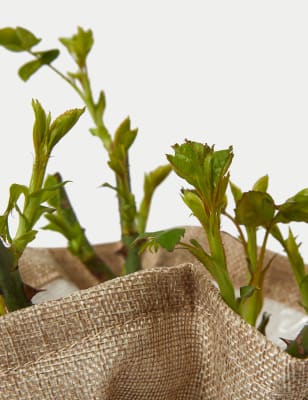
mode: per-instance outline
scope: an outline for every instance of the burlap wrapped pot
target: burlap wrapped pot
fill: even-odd
[[[94,285],[87,289],[79,291],[59,300],[51,301],[12,313],[0,319],[0,400],[20,400],[79,399],[168,400],[201,399],[210,400],[286,399],[299,400],[308,399],[308,361],[292,358],[247,324],[224,303],[203,267],[195,262],[186,251],[170,253],[162,251],[156,254],[145,254],[143,260],[147,270],[99,284],[63,249],[29,249],[22,259],[22,273],[26,282],[38,287],[61,275],[73,277],[81,288]],[[269,273],[265,290],[266,296],[297,308],[298,293],[285,257],[277,256]],[[230,272],[239,287],[244,281],[243,271],[244,261],[240,243],[225,233],[224,240]],[[115,253],[121,244],[97,245],[97,251],[106,259],[112,262],[115,270],[119,268],[120,256]],[[193,236],[202,242],[206,242],[200,229],[192,227],[187,230],[186,240]]]

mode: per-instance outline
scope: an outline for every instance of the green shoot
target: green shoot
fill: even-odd
[[[187,181],[194,189],[182,189],[182,199],[202,225],[208,239],[210,251],[208,253],[195,239],[188,243],[181,241],[184,231],[180,229],[175,229],[164,232],[157,232],[140,235],[137,240],[142,241],[142,250],[148,246],[157,249],[160,245],[170,251],[177,245],[190,251],[198,260],[202,262],[219,286],[222,298],[234,311],[238,312],[238,304],[235,297],[235,290],[227,269],[227,264],[220,230],[221,214],[226,205],[226,191],[229,180],[229,174],[228,170],[233,157],[232,147],[225,150],[215,151],[213,147],[196,142],[187,141],[182,144],[173,146],[174,155],[166,155],[169,161],[177,175]]]
[[[226,210],[223,214],[230,219],[235,225],[239,233],[239,238],[243,246],[247,262],[248,278],[247,291],[242,290],[239,300],[240,313],[247,322],[254,326],[263,306],[263,289],[265,276],[270,266],[272,259],[265,265],[265,253],[269,236],[274,223],[276,207],[272,198],[267,192],[268,184],[268,177],[267,175],[260,178],[253,186],[252,190],[244,193],[235,185],[230,182],[231,191],[234,199],[235,205],[234,216],[230,215]],[[264,229],[264,234],[262,243],[259,252],[257,233],[260,228]],[[263,324],[262,329],[266,329]],[[244,226],[245,233],[242,228]]]
[[[289,230],[288,237],[284,238],[278,226],[279,223],[287,224],[291,222],[308,222],[308,189],[303,189],[292,197],[288,199],[282,204],[277,207],[279,211],[276,218],[276,224],[271,231],[272,236],[281,244],[289,260],[293,273],[295,279],[299,289],[300,295],[300,303],[308,314],[308,276],[303,258],[300,252],[300,243],[297,243],[296,239],[290,227]]]
[[[265,262],[265,257],[268,239],[273,232],[278,230],[277,224],[286,220],[288,215],[290,221],[290,200],[288,205],[277,206],[271,196],[267,193],[268,183],[268,176],[263,176],[253,185],[252,190],[244,193],[235,185],[229,181],[229,168],[233,157],[232,148],[215,152],[214,147],[195,142],[187,141],[183,144],[173,146],[175,154],[166,156],[177,174],[193,187],[182,191],[182,199],[200,223],[204,230],[209,244],[209,252],[193,239],[188,244],[182,240],[183,231],[179,229],[146,233],[136,239],[142,243],[141,250],[148,248],[156,250],[161,246],[170,251],[176,248],[184,248],[191,252],[207,269],[218,284],[222,297],[231,308],[238,313],[250,324],[255,326],[263,306],[264,298],[263,288],[266,274],[269,269],[273,259]],[[221,238],[220,225],[222,216],[229,218],[235,225],[246,256],[247,264],[247,284],[241,288],[239,298],[235,298],[235,290],[227,269],[226,260]],[[288,241],[284,243],[292,254],[298,268],[294,270],[303,292],[307,293],[307,282],[304,265],[294,241],[290,236]],[[235,203],[235,208],[233,216],[227,210],[227,201],[226,190],[229,183]],[[270,317],[265,313],[258,329],[264,333]],[[263,229],[264,233],[261,246],[258,245],[258,229]],[[296,219],[305,217],[299,214],[304,212],[297,203],[296,210]],[[302,294],[302,303],[307,306],[307,294]]]
[[[43,204],[52,196],[59,185],[44,190],[43,184],[48,161],[55,146],[69,131],[76,123],[84,111],[84,109],[75,109],[67,111],[58,117],[52,123],[50,114],[46,114],[39,101],[33,101],[32,104],[35,116],[35,120],[33,128],[34,160],[30,182],[28,186],[16,184],[11,185],[8,203],[3,215],[0,216],[0,275],[1,311],[3,314],[4,310],[13,311],[31,304],[25,293],[25,286],[22,282],[18,268],[18,262],[25,248],[36,237],[37,231],[33,228],[37,222],[42,216],[53,212],[53,209]],[[15,234],[13,236],[9,228],[9,216],[14,209],[18,214],[18,226]],[[20,204],[20,200],[22,196],[24,200],[21,208]]]
[[[77,71],[65,74],[54,67],[53,63],[60,54],[59,49],[50,49],[42,51],[34,51],[33,48],[39,44],[40,40],[31,32],[21,27],[0,29],[0,44],[11,51],[28,53],[32,59],[19,69],[19,75],[25,82],[43,66],[47,66],[70,85],[76,91],[83,101],[95,125],[89,131],[101,141],[109,157],[108,165],[114,172],[116,184],[115,189],[117,194],[123,247],[122,253],[126,256],[123,273],[131,273],[141,268],[141,261],[138,250],[138,246],[130,246],[139,234],[145,231],[152,197],[157,186],[167,177],[171,170],[169,165],[158,168],[150,174],[146,175],[144,187],[145,191],[144,196],[138,211],[134,195],[131,189],[131,184],[129,164],[129,150],[137,135],[137,129],[132,129],[129,118],[125,119],[116,131],[113,137],[109,132],[104,121],[106,102],[104,91],[100,91],[99,95],[96,101],[92,89],[87,64],[87,58],[93,46],[94,42],[92,31],[83,29],[79,27],[76,34],[71,37],[59,39],[73,59],[77,67]],[[107,187],[114,187],[108,183]]]

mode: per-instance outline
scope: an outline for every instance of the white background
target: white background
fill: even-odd
[[[43,39],[37,50],[59,47],[63,54],[54,64],[64,72],[74,69],[73,62],[56,39],[71,36],[79,26],[93,29],[95,44],[89,59],[89,69],[95,93],[104,88],[107,99],[106,124],[112,132],[126,116],[130,116],[133,127],[139,127],[139,134],[131,152],[132,185],[139,203],[142,195],[143,173],[166,162],[165,153],[172,152],[171,145],[186,138],[216,145],[217,149],[233,145],[235,155],[230,178],[244,190],[249,190],[256,179],[268,172],[270,179],[269,191],[278,204],[308,185],[307,167],[308,97],[308,1],[251,1],[161,0],[59,1],[11,0],[1,4],[0,26],[24,26]],[[10,183],[28,183],[32,159],[32,144],[31,139],[33,119],[31,99],[36,97],[54,117],[66,109],[83,106],[81,101],[68,85],[45,67],[25,84],[17,77],[17,70],[29,57],[0,48],[0,108],[1,112],[0,151],[0,211],[5,209]],[[113,184],[113,177],[106,166],[106,155],[98,139],[91,136],[88,130],[92,126],[89,116],[83,115],[82,120],[55,150],[49,168],[49,172],[61,171],[63,178],[72,181],[67,187],[76,211],[90,238],[94,243],[117,240],[120,235],[115,194],[108,189],[98,188],[105,180]],[[148,225],[148,231],[186,224],[195,226],[197,222],[180,199],[179,192],[184,182],[172,175],[157,191]],[[41,232],[33,246],[65,246],[65,240],[56,233]],[[306,226],[298,224],[294,228],[303,243],[303,253],[308,259],[308,231]],[[279,251],[279,246],[271,242],[270,247]],[[230,231],[229,226],[224,222],[222,228]]]

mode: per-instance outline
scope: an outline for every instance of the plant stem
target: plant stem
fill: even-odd
[[[81,97],[83,97],[83,95],[81,91],[78,87],[79,86],[75,85],[73,81],[67,77],[60,71],[51,64],[47,64],[48,67],[60,77],[66,81],[79,95]],[[32,56],[37,59],[39,59],[39,57],[36,53],[31,51],[32,50],[28,50],[28,53]]]
[[[231,216],[228,212],[224,211],[223,214],[224,215],[229,219],[230,219],[236,228],[238,232],[240,240],[243,245],[246,252],[247,252],[247,244],[245,239],[244,234],[240,226],[232,215]]]
[[[1,296],[5,303],[6,308],[9,312],[14,311],[18,309],[26,307],[31,305],[31,302],[27,298],[24,291],[23,283],[20,276],[18,268],[14,261],[14,257],[12,253],[11,249],[4,246],[0,239],[0,284]]]
[[[115,171],[116,184],[118,195],[118,205],[120,217],[121,231],[121,239],[124,247],[123,252],[126,256],[123,271],[127,271],[134,272],[141,269],[141,258],[139,254],[139,248],[138,244],[133,246],[130,244],[134,241],[138,234],[135,224],[136,214],[133,221],[124,222],[122,216],[126,213],[126,209],[128,205],[125,199],[131,195],[128,155],[127,153],[127,159],[125,176],[121,178]],[[74,89],[84,102],[93,121],[97,132],[97,135],[101,140],[108,153],[109,153],[112,145],[111,137],[103,121],[103,116],[98,114],[96,111],[96,105],[93,96],[90,81],[88,74],[86,65],[79,71],[80,73],[78,79],[81,85],[82,90],[70,79],[55,67],[50,64],[46,64],[50,69],[63,79]],[[38,56],[30,51],[30,54],[36,58],[38,58]],[[120,193],[124,194],[124,197],[118,194]]]
[[[29,187],[28,199],[25,199],[23,210],[23,217],[20,216],[18,226],[15,237],[11,245],[14,256],[17,261],[23,252],[26,246],[26,242],[24,242],[24,246],[20,245],[20,241],[16,247],[17,240],[30,230],[31,230],[34,224],[34,220],[37,210],[40,205],[40,201],[39,197],[33,197],[32,195],[42,188],[47,164],[49,155],[45,156],[41,154],[37,154],[34,162]]]
[[[227,269],[227,265],[225,253],[224,248],[222,242],[220,230],[220,218],[214,211],[209,217],[209,224],[205,227],[209,245],[211,256],[215,265],[211,272],[219,287],[221,292],[222,297],[226,302],[234,311],[238,312],[238,306],[236,300],[234,288],[233,284],[231,280]]]
[[[67,225],[72,228],[71,233],[67,238],[69,242],[69,247],[74,255],[76,255],[89,269],[93,274],[103,281],[114,278],[115,276],[108,265],[97,255],[93,247],[88,240],[83,229],[80,224],[75,213],[65,189],[62,185],[57,190],[58,197],[57,200],[51,200],[50,205],[55,207],[59,216],[62,217]],[[53,176],[58,184],[63,182],[60,174],[56,172]],[[74,242],[78,242],[78,247],[74,246]]]
[[[132,245],[136,238],[137,238],[138,234],[134,233],[136,234],[128,235],[124,235],[122,236],[122,240],[126,253],[125,262],[123,267],[122,274],[128,274],[133,273],[141,269],[141,258],[139,253],[139,249],[136,245]]]
[[[30,231],[31,231],[35,221],[35,215],[40,204],[40,199],[32,196],[36,192],[41,189],[43,183],[48,157],[42,154],[37,155],[33,165],[28,194],[24,204],[22,215],[19,216],[19,221],[16,233],[10,247],[6,248],[0,241],[0,261],[1,265],[0,272],[0,285],[1,293],[4,299],[8,312],[29,306],[32,304],[25,295],[23,283],[21,279],[18,266],[18,262],[27,244],[26,240],[23,241],[17,240]]]
[[[5,304],[5,300],[3,295],[0,295],[0,316],[2,316],[6,314],[7,313],[7,309]]]
[[[141,269],[141,258],[139,252],[139,243],[132,245],[138,235],[138,232],[136,226],[136,209],[135,202],[131,194],[131,186],[128,159],[128,153],[126,156],[126,168],[123,176],[116,175],[117,189],[119,190],[118,203],[119,213],[121,217],[121,238],[123,245],[123,253],[125,257],[122,273],[127,274],[135,272]]]
[[[256,228],[254,227],[246,227],[247,235],[247,257],[249,261],[250,269],[254,272],[256,269],[258,260],[257,249],[257,239]]]
[[[270,231],[270,228],[267,228],[265,233],[257,262],[254,269],[253,274],[249,283],[249,286],[253,287],[254,291],[251,296],[243,298],[242,299],[239,307],[241,316],[250,324],[253,326],[255,326],[259,314],[263,306],[263,287],[265,274],[268,269],[264,269],[264,261],[266,249],[266,246]]]
[[[134,241],[138,234],[135,224],[136,211],[134,217],[128,220],[122,216],[127,214],[127,207],[130,205],[128,200],[131,195],[131,190],[129,164],[128,153],[126,155],[126,168],[123,176],[120,176],[115,172],[116,185],[118,193],[118,205],[120,218],[121,232],[121,238],[124,248],[124,254],[126,254],[123,270],[127,273],[135,272],[141,268],[141,259],[138,246],[131,246],[132,242]],[[102,119],[98,117],[95,111],[96,109],[90,82],[86,68],[83,69],[80,81],[84,91],[83,93],[78,90],[76,91],[82,98],[85,103],[90,114],[96,126],[96,129],[107,133],[107,137],[110,138],[110,134],[108,132]],[[111,140],[103,139],[104,135],[99,135],[105,148],[109,152],[112,144]]]

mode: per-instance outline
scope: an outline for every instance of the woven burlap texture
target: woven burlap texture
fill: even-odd
[[[12,313],[0,319],[0,399],[13,400],[86,399],[151,399],[155,400],[192,399],[220,400],[279,399],[302,400],[308,398],[308,361],[292,358],[247,324],[225,304],[202,266],[190,263],[191,259],[187,252],[179,251],[172,254],[161,251],[155,255],[146,254],[143,260],[149,269],[82,290],[60,300],[51,301]],[[298,294],[287,261],[283,256],[276,256],[268,278],[266,295],[289,305],[296,305]],[[243,280],[243,256],[239,242],[227,234],[223,236],[231,274],[239,285]],[[33,277],[30,271],[34,264],[28,263],[30,252],[41,252],[45,255],[53,277],[60,275],[64,266],[57,265],[63,254],[55,260],[56,250],[31,249],[24,259],[23,276],[33,283]],[[96,249],[108,257],[118,248],[119,244],[99,245]],[[201,231],[191,227],[185,237],[193,236],[203,240]],[[41,272],[47,266],[40,260]],[[153,267],[156,265],[165,265],[170,267]],[[42,283],[48,279],[40,278]]]

